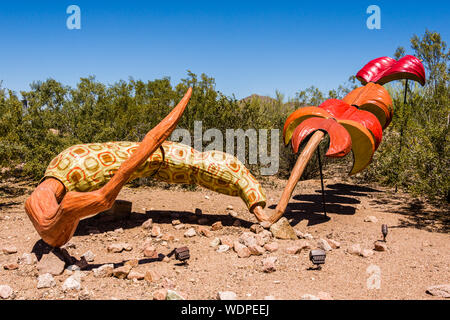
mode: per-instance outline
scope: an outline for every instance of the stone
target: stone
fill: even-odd
[[[377,251],[381,252],[386,251],[387,251],[387,246],[386,242],[382,241],[375,241],[374,244],[374,250]]]
[[[19,265],[16,263],[7,263],[3,265],[3,268],[6,270],[15,270],[19,268]]]
[[[262,247],[269,241],[271,240],[265,237],[261,236],[261,234],[256,234],[255,240],[256,238],[257,245]]]
[[[236,300],[237,298],[237,294],[231,291],[220,291],[217,296],[218,300]]]
[[[160,280],[161,278],[160,274],[157,271],[153,270],[149,270],[145,272],[144,279],[149,282],[155,282]]]
[[[360,245],[358,244],[353,244],[351,247],[347,248],[347,252],[350,254],[356,255],[360,255],[361,254],[361,250],[362,250]]]
[[[144,257],[151,258],[158,258],[158,253],[155,247],[156,246],[151,245],[147,245],[144,249],[143,251]]]
[[[133,249],[132,245],[128,244],[129,243],[124,243],[123,246],[123,250],[127,251],[131,251]]]
[[[374,253],[374,251],[370,249],[363,249],[360,254],[363,257],[367,257],[365,258],[372,256]]]
[[[153,225],[153,221],[150,217],[150,219],[146,220],[142,225],[143,228],[148,230],[152,229]]]
[[[125,279],[127,277],[131,270],[131,267],[129,266],[123,266],[121,267],[116,268],[112,271],[112,275],[117,278],[121,279]]]
[[[207,199],[207,200],[211,198],[207,195],[205,195],[205,199]]]
[[[233,206],[232,205],[228,205],[226,209],[227,210],[233,210]]]
[[[333,300],[332,296],[329,293],[321,291],[317,294],[317,298],[319,298],[321,300]]]
[[[254,233],[248,232],[243,232],[239,238],[239,242],[240,242],[243,244],[248,247],[258,245],[257,242],[256,238]]]
[[[312,249],[312,247],[310,243],[306,240],[303,239],[301,240],[296,244],[303,250]]]
[[[0,285],[0,298],[5,299],[7,299],[13,296],[13,291],[11,287],[7,285]]]
[[[218,222],[213,223],[211,227],[212,232],[213,231],[217,231],[223,229],[223,226],[221,221],[216,221]]]
[[[123,243],[113,243],[115,244],[111,244],[107,247],[107,251],[111,253],[119,253],[123,251],[124,250],[124,246]]]
[[[272,256],[270,257],[268,257],[262,260],[263,270],[263,272],[268,273],[270,273],[276,271],[276,266],[277,258]]]
[[[220,238],[221,244],[228,245],[229,247],[233,247],[233,245],[234,241],[229,237],[222,237]]]
[[[179,230],[184,229],[186,226],[183,224],[177,224],[179,225],[175,225],[174,228],[174,229]]]
[[[87,262],[93,262],[95,258],[95,254],[90,250],[89,250],[83,254],[83,255],[81,256],[85,258]]]
[[[97,268],[93,269],[94,278],[95,277],[100,278],[104,278],[112,276],[114,268],[114,265],[112,264],[105,264]]]
[[[46,254],[42,255],[41,260],[37,263],[37,267],[39,274],[42,274],[49,273],[52,275],[59,275],[63,273],[65,265],[65,261],[61,260],[54,252],[53,250]]]
[[[234,250],[237,254],[239,258],[246,258],[250,257],[251,253],[249,249],[244,245],[238,241],[235,241],[233,245],[233,248]]]
[[[272,232],[273,236],[279,239],[293,240],[297,240],[298,239],[294,230],[287,219],[283,217],[275,223],[270,226],[270,231]]]
[[[340,248],[341,244],[337,241],[332,239],[326,239],[326,240],[332,249],[336,249]]]
[[[329,244],[327,240],[323,239],[320,239],[317,243],[318,248],[319,248],[327,252],[332,250],[332,248]]]
[[[212,248],[218,247],[221,243],[221,242],[220,238],[216,238],[218,237],[215,238],[209,243],[210,247],[214,247]]]
[[[38,280],[37,288],[39,289],[44,288],[49,288],[57,285],[53,277],[50,273],[46,273],[44,274],[39,275]]]
[[[185,298],[180,294],[175,291],[171,290],[167,290],[166,300],[185,300]]]
[[[81,271],[81,268],[79,266],[75,265],[71,265],[65,268],[65,272],[70,275],[74,274],[72,273],[76,271]]]
[[[228,213],[231,217],[236,218],[238,217],[238,213],[236,211],[232,210],[231,210],[229,211],[228,212]]]
[[[184,234],[185,237],[192,237],[196,236],[196,232],[194,228],[189,228]]]
[[[153,225],[155,226],[152,226],[151,232],[151,236],[153,237],[157,237],[161,235],[161,228],[159,226]]]
[[[450,298],[450,284],[442,284],[444,285],[439,285],[431,286],[426,289],[426,293],[430,294],[431,295],[443,298]]]
[[[65,280],[62,286],[63,291],[76,290],[81,290],[81,274],[78,270],[78,272],[76,272],[71,276]]]
[[[18,260],[19,264],[29,265],[33,265],[38,262],[36,255],[33,253],[24,253]]]
[[[320,300],[319,297],[309,294],[305,294],[301,296],[301,300]]]
[[[123,228],[118,228],[114,230],[114,234],[115,233],[121,234],[125,232],[124,231]]]
[[[304,239],[309,240],[313,240],[314,238],[311,234],[307,233],[306,232],[303,236]]]
[[[277,242],[270,242],[272,243],[268,243],[264,245],[264,249],[265,249],[270,252],[273,253],[271,252],[276,252],[278,250],[279,246]]]
[[[378,219],[374,216],[367,216],[366,218],[365,216],[364,222],[369,222],[374,223],[378,222]]]
[[[254,224],[250,226],[250,231],[251,231],[257,234],[263,231],[265,229],[259,224]]]
[[[228,251],[231,248],[227,245],[220,245],[216,251],[219,253],[223,253]]]
[[[168,290],[164,289],[160,289],[153,292],[153,300],[166,300]]]
[[[133,270],[132,270],[128,273],[127,278],[127,279],[134,280],[134,279],[139,280],[143,280],[144,278],[144,274],[141,273]]]
[[[132,259],[127,261],[123,264],[126,266],[130,266],[132,268],[137,267],[139,264],[139,260],[137,259]]]
[[[265,229],[269,229],[272,224],[270,222],[266,221],[262,221],[258,223]]]
[[[214,234],[206,227],[202,226],[198,226],[197,229],[197,233],[203,236],[208,237],[208,238],[212,236]]]
[[[13,254],[18,252],[16,251],[18,251],[16,247],[12,245],[6,245],[2,248],[2,252],[5,254]]]
[[[304,233],[299,230],[295,229],[294,230],[296,234],[299,239],[304,239]]]
[[[285,248],[286,253],[293,255],[297,254],[301,252],[302,248],[296,245],[294,246],[287,247],[286,250]]]
[[[181,221],[177,219],[173,220],[172,220],[171,224],[174,226],[182,224],[181,223]]]
[[[257,255],[255,256],[263,255],[265,252],[264,248],[258,245],[250,245],[252,246],[248,246],[249,252],[250,250],[251,255]]]

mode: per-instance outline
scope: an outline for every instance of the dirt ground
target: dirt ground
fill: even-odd
[[[16,270],[0,269],[0,285],[9,285],[14,291],[14,299],[78,299],[82,296],[86,299],[151,299],[155,290],[165,287],[181,293],[188,299],[216,299],[218,291],[234,291],[239,299],[258,300],[270,295],[278,299],[299,299],[306,294],[316,295],[320,292],[326,292],[334,299],[437,299],[425,292],[428,286],[450,283],[450,245],[448,208],[438,209],[409,195],[377,186],[364,186],[341,178],[325,180],[328,219],[323,217],[319,180],[302,181],[298,185],[285,215],[295,229],[311,234],[315,238],[309,242],[314,246],[320,238],[330,238],[339,242],[342,246],[327,253],[326,263],[321,270],[310,270],[309,250],[304,250],[299,254],[288,254],[285,249],[301,240],[276,240],[280,246],[276,252],[240,259],[233,250],[221,254],[209,245],[214,237],[227,237],[234,241],[256,221],[240,199],[218,194],[199,188],[195,191],[185,191],[180,188],[170,189],[144,187],[123,189],[118,198],[132,202],[132,214],[127,220],[102,222],[95,218],[82,221],[67,250],[77,260],[90,249],[96,256],[83,274],[81,291],[63,292],[62,284],[69,276],[66,272],[55,277],[56,287],[37,290],[37,267],[20,265]],[[36,251],[40,239],[23,209],[24,202],[32,188],[25,184],[4,182],[1,186],[3,196],[0,200],[0,248],[10,244],[17,248],[17,253],[9,254],[0,253],[0,266],[14,262],[25,253]],[[149,218],[165,233],[171,233],[176,238],[166,243],[154,241],[159,253],[166,254],[176,247],[189,246],[191,257],[187,265],[180,265],[173,259],[167,262],[145,258],[140,248],[150,234],[141,224]],[[139,265],[132,269],[144,273],[149,270],[156,270],[163,278],[157,281],[119,279],[114,277],[98,278],[93,276],[92,268],[108,263],[119,264],[131,259],[139,259]],[[207,222],[202,221],[207,227],[220,220],[225,227],[214,232],[210,238],[198,235],[191,238],[184,237],[185,229],[175,230],[171,221],[178,218],[187,228],[198,225],[198,219],[194,214],[197,207]],[[390,226],[387,238],[388,251],[375,253],[367,258],[346,253],[346,248],[359,243],[362,248],[373,249],[374,240],[382,239],[381,224]],[[273,179],[264,185],[268,200],[268,210],[273,210],[286,182]],[[367,282],[375,265],[381,272],[380,289],[368,289]],[[278,257],[277,270],[271,273],[262,272],[262,260],[268,256]],[[118,253],[108,253],[107,246],[118,242],[129,243],[134,249]],[[234,219],[227,212],[230,204],[238,214]],[[366,216],[375,216],[379,222],[364,222]],[[240,221],[241,226],[233,226],[236,220]]]

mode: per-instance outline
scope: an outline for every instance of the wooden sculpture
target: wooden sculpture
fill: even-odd
[[[328,134],[330,141],[326,156],[331,157],[343,157],[352,150],[354,161],[350,175],[356,174],[368,166],[382,139],[382,130],[390,124],[393,116],[392,100],[388,92],[382,85],[394,80],[405,79],[415,80],[424,85],[425,81],[425,70],[420,60],[412,56],[406,56],[398,61],[388,57],[379,58],[371,61],[358,72],[357,77],[365,86],[355,89],[341,100],[333,99],[327,100],[318,107],[303,107],[293,112],[286,120],[283,131],[284,141],[287,145],[291,141],[293,151],[297,153],[302,142],[309,138],[293,169],[274,213],[270,218],[271,223],[276,222],[284,213],[293,191],[310,159],[324,137]]]
[[[183,98],[167,117],[148,133],[140,143],[126,142],[93,143],[73,146],[62,152],[51,161],[40,183],[25,203],[25,209],[35,228],[43,240],[51,246],[59,247],[65,244],[73,235],[80,220],[97,214],[110,208],[124,185],[128,182],[139,177],[151,177],[171,183],[181,183],[198,184],[215,191],[233,196],[240,196],[259,221],[269,220],[263,210],[266,200],[264,192],[260,185],[243,164],[232,156],[215,150],[202,153],[179,143],[165,141],[175,128],[186,107],[192,92],[190,88]]]

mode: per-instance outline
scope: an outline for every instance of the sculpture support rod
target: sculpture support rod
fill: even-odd
[[[307,164],[310,160],[323,138],[325,134],[324,132],[319,130],[315,132],[309,140],[307,144],[298,158],[289,178],[289,179],[278,204],[273,215],[270,220],[273,223],[280,219],[283,215],[291,197],[293,191],[302,175],[305,168]]]

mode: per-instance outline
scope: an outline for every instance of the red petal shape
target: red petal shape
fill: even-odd
[[[410,79],[419,82],[422,86],[425,85],[426,79],[425,70],[423,65],[418,58],[408,55],[397,61],[395,59],[388,57],[382,57],[372,60],[359,71],[356,76],[361,82],[364,85],[370,82],[374,82],[383,85],[391,81],[403,79]]]
[[[302,141],[315,131],[320,130],[326,131],[330,138],[330,144],[326,156],[331,157],[342,157],[349,153],[352,147],[352,141],[350,135],[345,128],[333,119],[314,118],[305,119],[301,124],[297,126],[293,133],[292,140],[292,146],[294,153],[297,153],[300,145]]]
[[[382,128],[380,123],[376,116],[371,113],[367,111],[362,110],[358,110],[357,108],[337,99],[329,99],[320,105],[319,107],[327,111],[335,118],[341,120],[351,120],[359,123],[369,130],[373,136],[375,141],[375,150],[377,149],[382,140]]]

